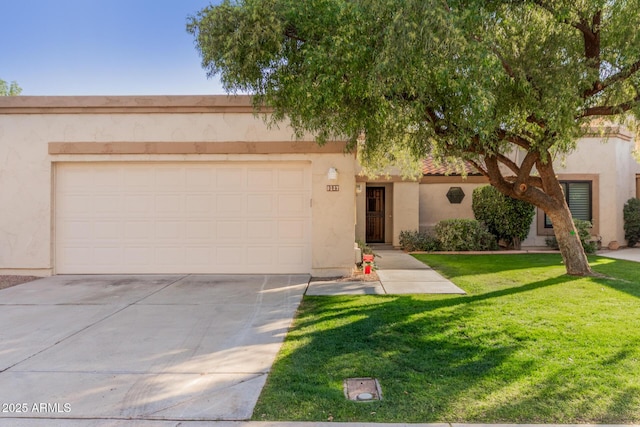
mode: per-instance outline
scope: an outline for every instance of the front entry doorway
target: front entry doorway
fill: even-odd
[[[385,243],[385,187],[368,187],[366,190],[366,243]]]

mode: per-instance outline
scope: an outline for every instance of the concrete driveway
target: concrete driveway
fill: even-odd
[[[240,420],[249,418],[277,353],[309,281],[307,275],[252,276],[194,275],[157,276],[54,276],[0,291],[0,405],[0,424],[10,418],[176,420]]]

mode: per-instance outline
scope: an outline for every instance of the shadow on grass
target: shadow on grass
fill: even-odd
[[[637,375],[638,341],[621,343],[619,349],[601,360],[579,359],[590,350],[589,338],[572,330],[585,327],[571,312],[577,303],[563,296],[569,286],[575,294],[594,290],[583,279],[562,274],[518,286],[491,290],[471,296],[420,296],[306,297],[301,305],[295,326],[272,370],[254,413],[254,419],[277,420],[388,422],[445,422],[570,423],[590,422],[627,423],[640,421],[640,386],[631,384],[619,374]],[[360,403],[347,401],[343,395],[342,381],[354,377],[376,377],[382,385],[384,399],[379,402]],[[637,286],[619,280],[589,278],[609,287],[640,297]],[[558,312],[546,318],[527,304],[544,306],[556,304]],[[483,271],[504,271],[495,263],[488,263]],[[613,365],[610,374],[597,373],[601,366]]]

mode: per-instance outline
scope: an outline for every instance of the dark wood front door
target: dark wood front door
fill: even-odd
[[[381,187],[371,187],[366,189],[366,241],[373,243],[384,243],[385,239],[385,188]]]

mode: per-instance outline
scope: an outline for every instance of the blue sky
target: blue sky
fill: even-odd
[[[225,93],[217,79],[207,79],[191,36],[185,30],[187,17],[210,4],[212,0],[0,0],[2,50],[0,54],[0,78],[8,82],[16,80],[23,90],[22,95],[184,95]]]

